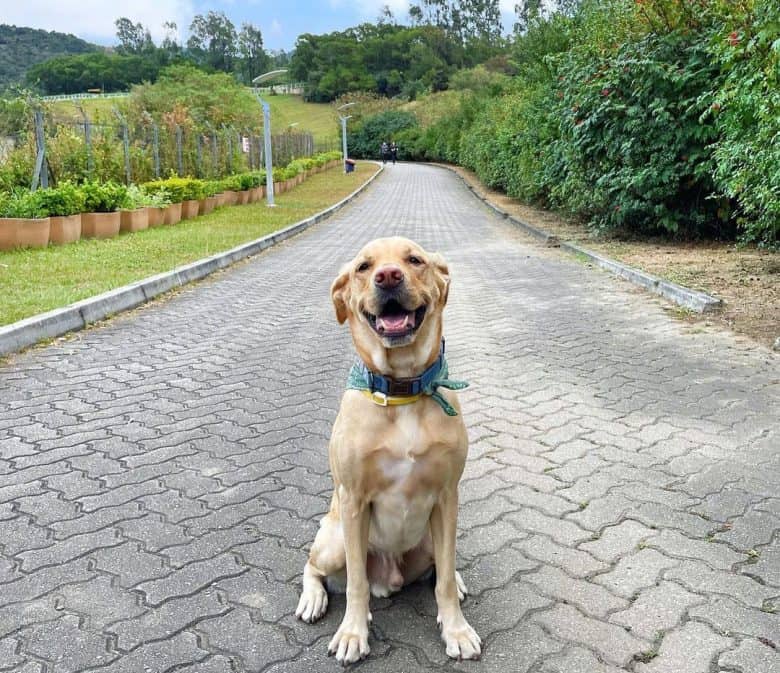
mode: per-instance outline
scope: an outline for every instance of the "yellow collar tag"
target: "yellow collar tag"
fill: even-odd
[[[419,400],[423,395],[419,394],[408,396],[389,396],[379,391],[361,390],[361,393],[379,406],[397,406],[410,404]]]

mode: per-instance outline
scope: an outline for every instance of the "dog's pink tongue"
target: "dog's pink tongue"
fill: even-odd
[[[378,316],[377,319],[377,326],[381,332],[403,332],[410,326],[414,326],[414,313],[401,313],[403,314]]]

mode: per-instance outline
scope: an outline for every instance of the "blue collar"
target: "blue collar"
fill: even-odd
[[[445,345],[443,338],[439,355],[434,363],[425,370],[419,377],[401,378],[396,379],[370,371],[362,361],[358,361],[355,365],[366,383],[370,392],[379,392],[389,396],[411,396],[423,393],[433,382],[438,376],[444,366],[445,361],[444,357]]]

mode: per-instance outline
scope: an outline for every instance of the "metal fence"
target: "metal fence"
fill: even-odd
[[[79,181],[87,179],[113,180],[127,183],[139,183],[172,175],[217,178],[230,174],[264,167],[265,161],[262,128],[241,128],[212,125],[207,119],[197,125],[157,120],[146,114],[130,122],[115,109],[110,117],[92,118],[79,106],[80,119],[69,118],[39,109],[34,112],[28,129],[3,139],[4,150],[0,159],[0,167],[6,186],[10,179],[20,185],[25,183],[34,189],[56,183],[64,179]],[[272,156],[274,166],[284,166],[294,159],[309,156],[323,149],[322,144],[316,144],[311,133],[290,130],[272,136]]]

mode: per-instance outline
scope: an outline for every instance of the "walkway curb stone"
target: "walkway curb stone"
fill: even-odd
[[[558,247],[579,257],[584,257],[601,268],[621,278],[666,298],[678,305],[698,313],[707,313],[719,310],[722,306],[722,300],[705,293],[699,292],[660,278],[636,268],[598,254],[570,242],[561,241],[555,236],[529,224],[501,209],[481,194],[461,175],[450,166],[434,163],[430,165],[446,169],[454,173],[474,195],[502,217],[509,220],[529,234],[551,247]]]
[[[206,277],[239,261],[263,251],[302,232],[311,226],[331,216],[353,200],[373,182],[385,168],[376,162],[380,169],[361,186],[336,204],[312,216],[273,233],[218,254],[133,283],[72,304],[68,306],[33,316],[0,328],[0,356],[11,354],[33,345],[41,340],[54,338],[83,329],[90,324],[120,312],[133,309],[169,291]]]

